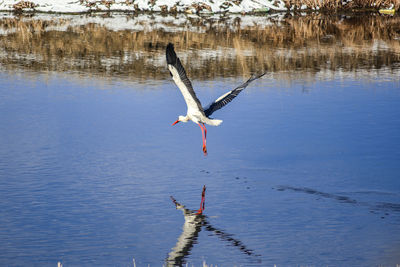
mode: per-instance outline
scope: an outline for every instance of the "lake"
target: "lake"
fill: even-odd
[[[396,266],[400,261],[400,18],[374,15],[294,15],[206,17],[180,15],[176,16],[109,14],[19,16],[4,12],[0,20],[0,266],[56,266],[59,261],[65,266],[200,266],[204,264],[223,266]],[[204,105],[239,85],[254,73],[266,72],[265,76],[253,82],[231,103],[211,116],[224,121],[219,127],[208,126],[207,145],[209,155],[203,156],[200,128],[192,122],[170,126],[181,115],[186,115],[185,101],[169,75],[165,59],[165,46],[172,41],[199,98]],[[199,209],[203,185],[206,185],[204,214],[198,217],[190,211]]]

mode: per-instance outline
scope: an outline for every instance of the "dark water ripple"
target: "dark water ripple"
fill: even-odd
[[[355,206],[366,207],[371,211],[380,212],[384,212],[387,216],[390,213],[387,212],[396,213],[400,212],[400,203],[380,202],[366,202],[357,200],[346,196],[329,193],[323,192],[309,188],[301,187],[283,186],[281,185],[276,187],[276,191],[291,191],[308,194],[335,200],[341,203],[351,204]],[[374,192],[363,192],[363,194],[369,194],[371,195],[376,193]],[[380,192],[380,194],[389,195],[393,195],[393,193],[388,193]]]

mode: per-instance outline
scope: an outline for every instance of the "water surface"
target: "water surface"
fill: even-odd
[[[235,51],[222,59],[207,48],[184,48],[184,42],[176,46],[200,99],[205,104],[238,85],[253,71],[267,70],[267,75],[253,83],[229,105],[212,115],[225,121],[218,127],[208,127],[208,157],[203,156],[200,129],[193,123],[170,125],[187,110],[183,100],[162,62],[164,47],[143,49],[137,62],[132,57],[119,73],[102,69],[103,61],[93,62],[97,54],[70,55],[50,54],[48,64],[40,60],[42,54],[33,47],[29,52],[23,50],[3,51],[0,80],[0,266],[55,266],[59,260],[65,265],[133,266],[133,258],[137,266],[180,264],[201,265],[203,261],[217,266],[287,266],[300,265],[361,266],[394,266],[400,263],[400,182],[399,178],[400,136],[398,41],[381,38],[383,29],[377,29],[381,34],[359,45],[331,42],[320,45],[311,36],[307,43],[278,47],[287,60],[275,68],[266,61],[261,66],[256,54],[269,49],[268,42],[257,48],[244,35],[235,43],[248,42],[248,51],[259,52],[238,58],[238,47],[226,43],[222,51]],[[207,186],[204,217],[194,217],[188,210],[198,210],[203,185]],[[213,67],[206,72],[198,62],[191,62],[190,55],[210,56],[208,61]],[[159,65],[153,66],[154,72],[148,71],[151,64],[139,66],[154,59],[154,54],[159,55]],[[170,195],[188,209],[177,211]],[[114,59],[104,50],[96,50],[100,58]],[[66,69],[57,69],[54,63],[57,58]],[[36,59],[39,64],[26,64],[29,57]],[[329,53],[331,62],[340,62],[335,67],[325,58]],[[331,21],[320,18],[322,28]],[[143,34],[139,31],[123,30],[130,34]],[[12,35],[4,34],[1,40],[12,39]],[[67,62],[76,56],[78,65]],[[365,61],[371,57],[385,61]],[[374,45],[384,42],[392,47]],[[293,33],[300,30],[293,26]]]

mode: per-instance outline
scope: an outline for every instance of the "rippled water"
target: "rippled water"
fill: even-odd
[[[400,128],[400,87],[398,65],[389,61],[379,67],[366,64],[354,70],[342,68],[317,71],[311,68],[292,70],[269,71],[265,77],[253,83],[227,107],[212,115],[225,121],[218,127],[208,127],[208,157],[202,154],[200,128],[192,123],[171,125],[186,109],[182,97],[166,71],[162,69],[156,79],[144,80],[137,76],[121,78],[110,73],[92,76],[85,70],[51,71],[27,67],[23,58],[23,64],[3,62],[0,82],[0,266],[55,266],[59,260],[65,266],[132,266],[134,261],[137,266],[188,265],[202,266],[202,262],[220,266],[291,266],[296,265],[367,266],[400,264]],[[248,74],[205,77],[187,72],[203,105],[242,82]],[[194,216],[189,210],[198,210],[203,184],[207,186],[204,216]],[[187,208],[176,209],[170,195]],[[376,59],[385,50],[376,49]],[[181,48],[177,55],[189,52]]]

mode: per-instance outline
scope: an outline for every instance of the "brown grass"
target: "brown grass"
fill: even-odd
[[[308,9],[330,11],[328,12],[355,10],[377,10],[383,8],[388,8],[392,6],[397,10],[399,10],[400,4],[400,0],[355,0],[344,2],[341,0],[282,0],[288,10],[299,9],[305,5]],[[107,7],[108,11],[115,1],[113,0],[100,0],[96,1],[80,0],[81,5],[89,8],[90,11],[95,11],[101,8]],[[19,1],[14,4],[13,7],[16,12],[22,12],[25,10],[32,10],[37,6],[29,1]],[[205,3],[193,3],[186,5],[184,9],[188,10],[195,9],[197,13],[204,10],[211,11],[211,7]],[[241,0],[227,0],[219,6],[223,9],[233,5],[237,5],[241,3]],[[166,5],[161,5],[160,7],[163,13],[176,13],[178,7],[176,5],[170,8]],[[126,5],[133,5],[135,11],[140,12],[140,10],[137,3],[136,5],[133,0],[126,0]],[[157,4],[157,0],[148,0],[149,7],[153,7]]]
[[[292,9],[290,8],[299,9],[304,5],[305,5],[309,8],[316,10],[317,9],[327,11],[334,11],[357,10],[377,10],[383,8],[388,8],[392,6],[397,10],[400,8],[400,0],[353,0],[345,3],[341,0],[283,0],[287,9]]]

